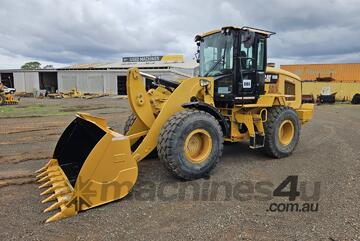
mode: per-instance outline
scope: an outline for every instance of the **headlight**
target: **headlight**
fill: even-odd
[[[210,83],[210,81],[204,79],[200,79],[200,86],[204,87],[209,85]]]

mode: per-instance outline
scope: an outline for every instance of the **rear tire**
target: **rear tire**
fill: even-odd
[[[209,176],[210,171],[214,169],[222,153],[223,147],[223,134],[220,126],[217,120],[211,115],[203,111],[187,109],[177,113],[170,118],[162,128],[158,140],[157,148],[159,157],[169,171],[177,177],[186,180],[196,179]]]
[[[126,122],[125,123],[123,130],[123,134],[126,135],[129,131],[131,127],[134,123],[137,117],[136,116],[134,113],[131,113],[128,118]],[[144,138],[145,137],[140,137],[131,147],[131,151],[134,152],[138,147],[141,143]],[[154,158],[158,157],[156,148],[145,157],[147,158]]]
[[[278,107],[274,107],[268,110],[268,120],[266,121],[264,126],[265,130],[265,144],[264,149],[267,154],[272,157],[277,158],[282,158],[290,155],[294,150],[299,142],[301,125],[297,113],[293,109],[289,107],[280,106]]]
[[[134,123],[136,119],[136,115],[133,113],[131,113],[128,117],[127,122],[126,120],[125,125],[123,129],[123,134],[126,135],[130,129],[131,127]]]
[[[0,106],[4,105],[5,103],[6,98],[5,95],[1,94],[0,95]]]

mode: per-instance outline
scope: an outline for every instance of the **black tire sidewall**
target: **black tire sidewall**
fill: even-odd
[[[134,115],[133,113],[129,115],[125,123],[123,130],[123,134],[126,135],[128,131],[129,131],[131,127],[134,123],[136,119],[135,113]]]
[[[0,94],[0,106],[4,104],[5,103],[5,99],[6,99],[4,95]]]
[[[210,114],[204,111],[193,109],[187,109],[177,113],[168,119],[166,123],[163,126],[159,135],[157,148],[160,159],[168,170],[178,178],[185,180],[192,180],[205,177],[208,177],[209,173],[215,168],[222,154],[223,144],[224,139],[221,127],[217,120]],[[209,156],[203,161],[199,163],[194,163],[187,159],[184,150],[185,141],[189,134],[196,129],[201,129],[207,131],[211,138],[212,142],[211,150]]]
[[[129,115],[126,122],[125,123],[123,130],[124,135],[126,135],[136,120],[137,116],[133,113]],[[132,152],[136,151],[136,150],[139,146],[143,140],[145,138],[142,136],[134,143],[130,146]],[[156,148],[155,148],[144,158],[154,158],[158,157]]]
[[[179,163],[179,167],[185,172],[193,175],[197,175],[207,171],[208,169],[212,169],[212,165],[216,164],[218,157],[219,159],[221,137],[219,135],[217,129],[213,127],[214,123],[210,121],[203,118],[192,118],[191,117],[184,121],[181,125],[176,128],[175,140],[176,140],[173,146],[173,151],[177,153]],[[207,159],[200,163],[193,163],[185,157],[184,147],[185,141],[187,137],[190,133],[197,129],[202,129],[206,130],[209,134],[212,140],[212,144],[211,151]]]

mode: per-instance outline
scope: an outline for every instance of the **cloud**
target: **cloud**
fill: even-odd
[[[189,0],[177,1],[155,0],[135,0],[131,1],[115,0],[43,0],[23,1],[1,0],[0,15],[0,68],[9,67],[19,67],[19,63],[24,60],[38,60],[45,63],[66,64],[116,60],[126,55],[142,55],[172,53],[184,53],[188,59],[192,58],[196,48],[193,39],[195,35],[212,29],[230,25],[248,25],[273,30],[278,33],[269,40],[269,54],[271,59],[292,62],[360,62],[360,42],[360,3],[355,0],[317,0],[289,1],[281,0],[263,1],[257,0],[247,1],[235,0],[221,1],[209,0],[205,1]]]

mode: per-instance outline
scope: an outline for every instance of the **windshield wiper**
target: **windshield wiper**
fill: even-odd
[[[222,63],[225,58],[225,52],[224,55],[220,58],[218,59],[216,63],[214,63],[214,65],[205,73],[204,77],[207,77],[217,66],[221,61]]]
[[[219,58],[215,64],[205,73],[204,77],[208,77],[208,76],[218,65],[220,63],[225,61],[225,57],[227,48],[227,42],[225,39],[224,52],[224,53],[221,58]]]

